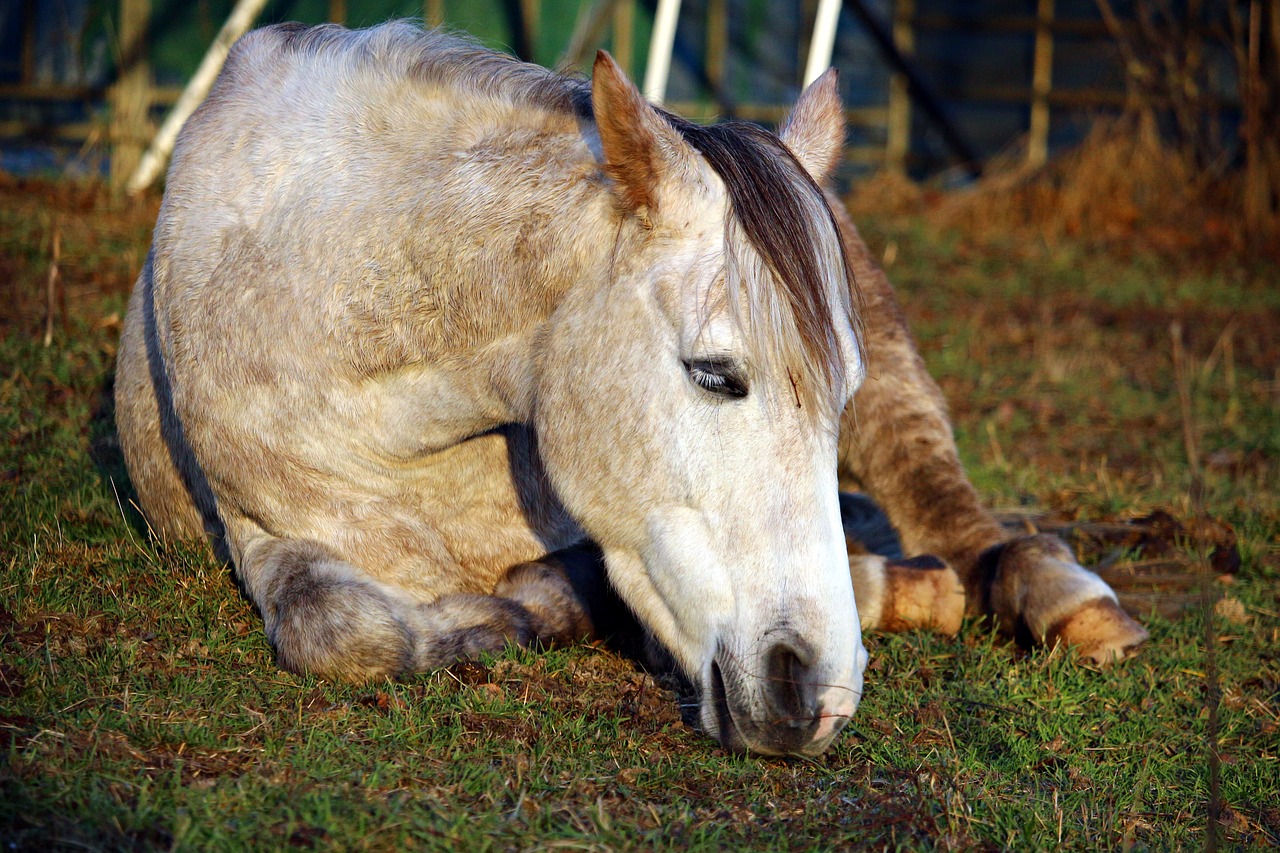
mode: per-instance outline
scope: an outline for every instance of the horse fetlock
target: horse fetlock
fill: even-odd
[[[1125,612],[1112,597],[1103,597],[1086,603],[1051,627],[1045,636],[1045,644],[1051,646],[1060,642],[1074,647],[1080,657],[1098,664],[1105,664],[1131,657],[1149,637],[1148,632]]]
[[[429,670],[442,667],[459,660],[473,658],[485,653],[498,653],[510,645],[531,646],[539,639],[536,618],[518,602],[498,596],[467,593],[446,594],[432,602],[418,605],[409,621],[415,633],[414,669]]]

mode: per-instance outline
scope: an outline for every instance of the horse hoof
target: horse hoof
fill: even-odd
[[[882,618],[881,630],[892,631],[923,629],[949,635],[958,634],[965,611],[965,592],[957,573],[943,561],[931,556],[923,556],[905,560],[891,561],[886,564],[886,606]]]
[[[1149,637],[1148,632],[1119,607],[1117,602],[1109,598],[1099,598],[1087,603],[1055,624],[1046,635],[1046,645],[1052,646],[1060,642],[1074,647],[1081,658],[1101,665],[1131,657]]]

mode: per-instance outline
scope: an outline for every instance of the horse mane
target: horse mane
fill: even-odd
[[[393,78],[414,80],[430,85],[457,87],[471,93],[589,118],[591,114],[589,82],[582,78],[555,72],[483,46],[463,36],[439,30],[427,29],[410,20],[394,20],[367,29],[351,30],[336,24],[309,25],[294,23],[276,25],[280,48],[299,54],[328,57]]]
[[[842,318],[854,323],[856,345],[862,345],[852,300],[857,298],[854,275],[833,214],[821,189],[778,138],[756,125],[736,120],[703,127],[659,108],[659,112],[722,178],[732,210],[726,222],[726,290],[732,308],[743,295],[747,303],[734,315],[743,317],[752,352],[782,361],[796,386],[796,401],[814,403],[810,411],[825,413],[820,389],[841,386],[846,368],[835,324]],[[483,47],[463,37],[426,28],[409,21],[392,21],[369,29],[350,30],[338,25],[282,24],[272,28],[283,50],[327,58],[391,77],[463,89],[474,94],[587,119],[592,117],[590,82],[586,78],[558,73]],[[834,303],[829,283],[837,282]]]

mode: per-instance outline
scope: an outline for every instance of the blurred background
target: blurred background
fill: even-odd
[[[1136,212],[1169,210],[1167,185],[1176,182],[1179,196],[1232,213],[1234,238],[1259,246],[1273,238],[1280,191],[1280,5],[1274,0],[844,0],[838,14],[832,64],[839,68],[849,124],[847,162],[839,177],[842,190],[873,176],[911,179],[938,188],[970,187],[981,176],[1002,195],[1035,179],[1041,216],[1072,203],[1053,194],[1072,179],[1062,168],[1089,175],[1089,191],[1076,207],[1124,194]],[[3,0],[0,4],[0,170],[20,174],[105,176],[120,190],[232,10],[233,0]],[[583,71],[599,46],[611,51],[638,82],[646,73],[657,0],[270,0],[253,14],[253,26],[288,20],[367,26],[394,17],[416,18],[470,34],[484,43],[547,66]],[[671,109],[700,120],[733,116],[772,125],[798,96],[819,0],[686,0],[680,6],[665,97]],[[877,204],[919,202],[900,183],[881,184],[872,194]],[[1011,217],[1020,222],[1025,212],[1015,204]]]

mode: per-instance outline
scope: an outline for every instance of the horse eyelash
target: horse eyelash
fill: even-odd
[[[741,398],[748,395],[747,385],[730,363],[720,361],[690,361],[683,364],[693,382],[704,390],[717,395],[734,398]]]

